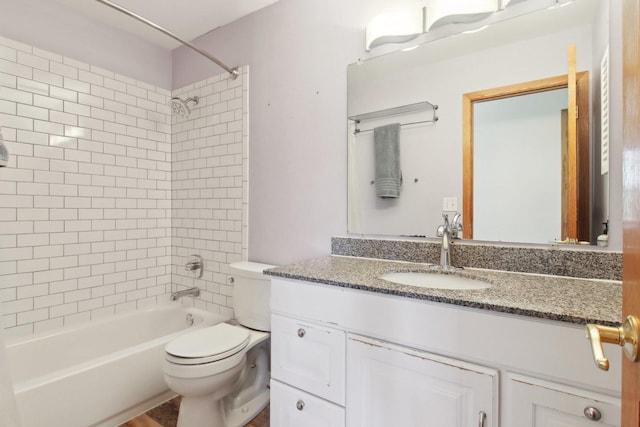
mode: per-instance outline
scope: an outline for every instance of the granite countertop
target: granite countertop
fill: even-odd
[[[427,288],[398,284],[379,279],[384,273],[402,271],[429,271],[429,264],[403,262],[344,256],[328,256],[266,270],[268,275],[319,283],[437,302],[579,324],[594,323],[617,326],[621,320],[622,288],[620,281],[597,280],[469,268],[453,273],[439,271],[433,274],[455,274],[492,283],[490,288],[474,290],[452,290]]]

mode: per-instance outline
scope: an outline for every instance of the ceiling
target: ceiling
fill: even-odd
[[[130,0],[112,0],[117,4],[176,34],[180,38],[190,41],[214,29],[227,24],[276,2],[277,0]],[[156,30],[124,14],[94,0],[55,0],[91,18],[140,37],[156,45],[169,49],[177,48],[180,43]]]

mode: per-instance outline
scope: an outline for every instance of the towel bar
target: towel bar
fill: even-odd
[[[361,130],[357,125],[363,121],[411,113],[431,110],[433,114],[432,118],[428,120],[417,121],[406,123],[401,123],[401,126],[411,125],[425,123],[434,123],[439,120],[436,111],[439,106],[426,101],[420,102],[371,112],[352,116],[349,116],[348,119],[353,121],[356,123],[356,127],[354,131],[354,134],[371,131],[374,129]]]

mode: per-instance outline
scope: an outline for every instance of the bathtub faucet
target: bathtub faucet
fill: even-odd
[[[188,296],[197,297],[200,295],[200,291],[198,287],[195,287],[179,291],[172,293],[170,298],[173,302],[183,297]]]
[[[203,274],[203,262],[202,257],[196,254],[191,255],[192,260],[185,264],[185,270],[194,274],[196,277],[201,278]]]

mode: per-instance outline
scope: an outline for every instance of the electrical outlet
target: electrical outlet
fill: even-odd
[[[457,212],[458,208],[457,197],[444,197],[443,200],[443,211],[452,212]]]

